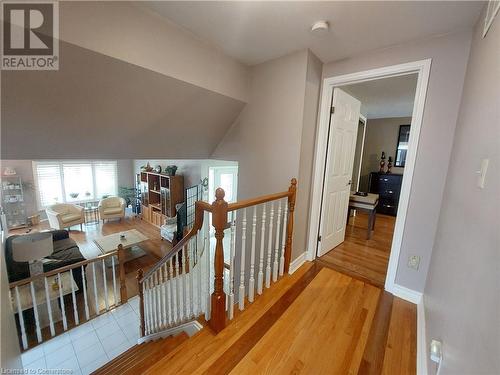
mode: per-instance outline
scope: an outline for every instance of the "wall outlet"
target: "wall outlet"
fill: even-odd
[[[413,255],[408,258],[408,267],[414,269],[414,270],[418,270],[420,262],[420,256]]]

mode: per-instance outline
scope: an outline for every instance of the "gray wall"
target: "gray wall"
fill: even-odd
[[[321,65],[320,61],[306,49],[277,59],[254,66],[251,70],[251,86],[249,102],[229,131],[213,153],[212,158],[234,160],[239,162],[238,200],[286,190],[292,177],[298,178],[298,198],[295,217],[300,223],[295,225],[292,259],[306,251],[306,241],[308,225],[308,201],[310,193],[310,176],[313,156]]]
[[[365,139],[361,169],[360,191],[368,191],[369,177],[370,172],[375,172],[379,170],[381,152],[385,150],[386,158],[386,164],[387,166],[388,157],[391,156],[394,164],[394,160],[400,125],[407,125],[411,123],[411,117],[403,117],[399,118],[371,119],[367,121],[366,135]],[[400,168],[392,167],[392,173],[402,174],[405,168]]]
[[[485,39],[481,38],[483,18],[479,20],[475,33],[467,72],[453,148],[447,176],[446,185],[433,252],[424,294],[427,347],[433,337],[443,341],[444,360],[441,374],[500,374],[500,201],[500,49],[500,20],[498,16]],[[490,158],[485,188],[481,190],[476,185],[477,173],[482,158]],[[430,374],[435,374],[435,367],[429,363]]]
[[[469,30],[397,46],[324,65],[323,77],[329,77],[418,60],[432,58],[432,63],[418,151],[411,190],[411,194],[396,279],[396,283],[414,290],[423,291],[436,231],[446,175],[458,113],[472,34]],[[420,268],[416,271],[406,267],[409,255],[419,255],[421,259]]]

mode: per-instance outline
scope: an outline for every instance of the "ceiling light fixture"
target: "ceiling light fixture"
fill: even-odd
[[[315,22],[312,26],[311,29],[312,32],[321,32],[328,31],[329,29],[329,25],[328,21],[323,20]]]

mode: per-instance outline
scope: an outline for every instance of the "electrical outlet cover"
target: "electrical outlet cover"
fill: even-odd
[[[413,255],[415,256],[410,256],[408,260],[408,267],[413,269],[418,270],[420,261],[420,256]]]

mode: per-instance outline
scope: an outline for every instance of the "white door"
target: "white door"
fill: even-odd
[[[321,241],[318,251],[318,257],[333,249],[344,241],[345,234],[347,213],[352,175],[361,102],[340,89],[334,88],[332,104],[334,110],[330,117],[330,126],[323,193],[321,225],[320,230]]]
[[[229,203],[236,202],[237,196],[238,166],[222,166],[220,167],[211,167],[209,174],[209,184],[210,202],[215,199],[215,190],[220,187],[225,190],[225,200]]]

